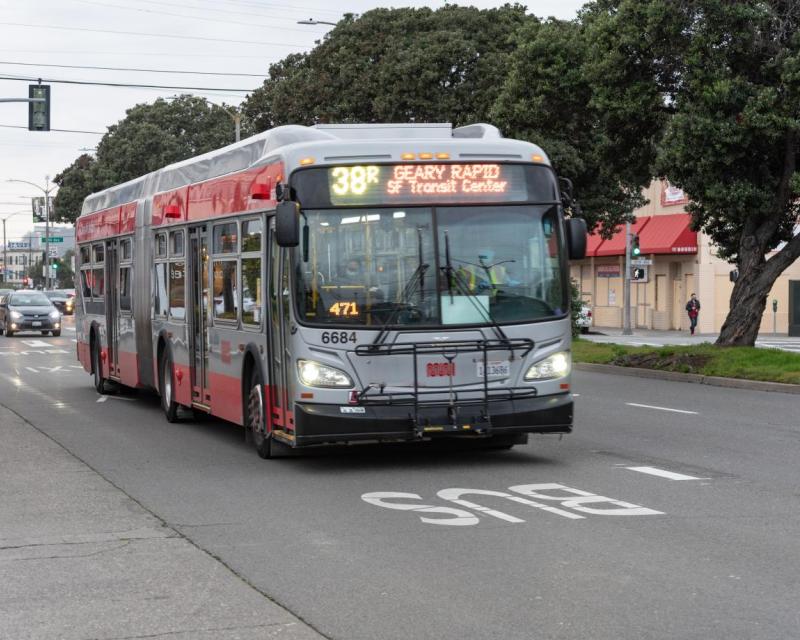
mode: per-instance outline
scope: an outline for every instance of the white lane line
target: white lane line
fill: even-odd
[[[38,373],[37,369],[32,367],[26,366],[25,368],[30,371],[34,373]]]
[[[651,409],[678,413],[685,414],[698,415],[698,412],[664,407],[635,403],[629,403],[624,404],[635,407]]]
[[[49,347],[50,343],[39,340],[23,340],[22,342],[27,345],[31,347]]]
[[[627,469],[638,472],[655,476],[666,478],[672,480],[706,480],[709,478],[701,478],[677,473],[668,471],[653,467],[645,466],[639,467],[624,467]]]

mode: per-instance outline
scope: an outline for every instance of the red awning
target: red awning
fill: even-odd
[[[615,234],[611,239],[604,242],[599,246],[593,255],[598,257],[607,256],[617,256],[625,254],[625,226],[622,225],[616,228]],[[647,216],[637,218],[636,222],[631,224],[631,233],[639,235],[641,243],[642,232],[647,226],[652,217]],[[642,249],[642,254],[646,252],[644,246],[640,245]]]
[[[595,229],[593,234],[587,235],[587,241],[586,256],[589,257],[595,256],[597,250],[602,244],[604,240],[599,233],[599,224]]]
[[[650,223],[644,229],[640,236],[640,247],[642,255],[653,254],[697,254],[697,233],[689,228],[690,214],[681,213],[657,216],[653,216]]]

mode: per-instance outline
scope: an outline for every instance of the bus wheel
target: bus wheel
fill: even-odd
[[[273,458],[273,445],[271,433],[267,431],[266,422],[263,386],[259,370],[255,368],[251,376],[245,411],[245,426],[249,433],[248,434],[259,456],[264,459]]]
[[[177,422],[179,406],[174,397],[174,382],[172,357],[169,351],[166,349],[162,356],[159,371],[159,387],[161,398],[161,406],[168,422],[173,423]]]
[[[100,350],[95,342],[92,348],[93,374],[94,387],[99,394],[106,394],[105,386],[106,382],[102,375],[102,371],[100,354]]]

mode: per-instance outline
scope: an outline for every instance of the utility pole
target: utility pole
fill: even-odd
[[[49,228],[50,206],[49,200],[51,191],[56,187],[49,187],[50,181],[49,176],[45,176],[45,186],[44,188],[34,183],[25,180],[13,179],[7,179],[6,182],[14,182],[26,184],[34,187],[43,192],[45,205],[45,259],[44,257],[45,273],[44,279],[45,285],[44,289],[49,289],[50,280],[49,239]]]
[[[623,285],[623,335],[632,335],[631,322],[630,296],[631,292],[630,280],[631,274],[631,227],[630,222],[626,222],[625,235],[625,263]]]
[[[45,285],[44,290],[50,290],[50,267],[49,244],[49,219],[50,215],[49,206],[49,190],[45,190]],[[45,186],[49,185],[49,176],[45,176]]]

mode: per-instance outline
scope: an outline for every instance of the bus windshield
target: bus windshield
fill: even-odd
[[[563,273],[563,254],[557,208],[552,205],[520,205],[508,205],[305,210],[309,234],[308,262],[296,251],[296,294],[300,321],[320,325],[415,326],[473,325],[528,322],[563,316],[567,310],[567,293]]]

